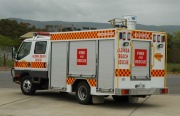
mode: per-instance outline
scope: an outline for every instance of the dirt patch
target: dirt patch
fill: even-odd
[[[0,67],[0,71],[8,71],[12,69],[9,67]]]

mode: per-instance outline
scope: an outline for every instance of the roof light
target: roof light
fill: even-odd
[[[50,36],[50,33],[48,32],[37,32],[37,35]]]

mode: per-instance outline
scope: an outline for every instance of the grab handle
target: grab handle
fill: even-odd
[[[134,46],[132,42],[130,42],[131,50],[131,57],[132,55],[131,59],[130,70],[134,64],[134,52],[133,52],[134,50]]]
[[[154,66],[154,62],[155,62],[154,58],[155,52],[155,47],[153,43],[152,44],[151,46],[152,50],[152,59],[151,70]]]

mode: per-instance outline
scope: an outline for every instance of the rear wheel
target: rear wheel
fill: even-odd
[[[90,94],[90,89],[89,85],[85,82],[79,82],[76,89],[76,98],[80,104],[84,104],[85,105],[93,103],[92,102],[92,96]]]
[[[26,76],[22,78],[24,79],[21,80],[21,90],[24,95],[33,95],[36,91],[35,86],[32,82],[32,79],[30,77]]]

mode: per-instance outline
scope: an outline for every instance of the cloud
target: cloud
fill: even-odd
[[[150,24],[155,25],[180,25],[179,21],[180,17],[179,12],[180,14],[180,10],[179,6],[180,2],[179,0],[0,0],[1,4],[0,5],[0,18],[9,18],[11,17],[29,19],[43,21],[58,20],[62,21],[79,22],[106,22],[111,19],[114,18],[120,18],[123,16],[121,15],[129,14],[136,15],[138,18],[138,23],[150,25]]]

